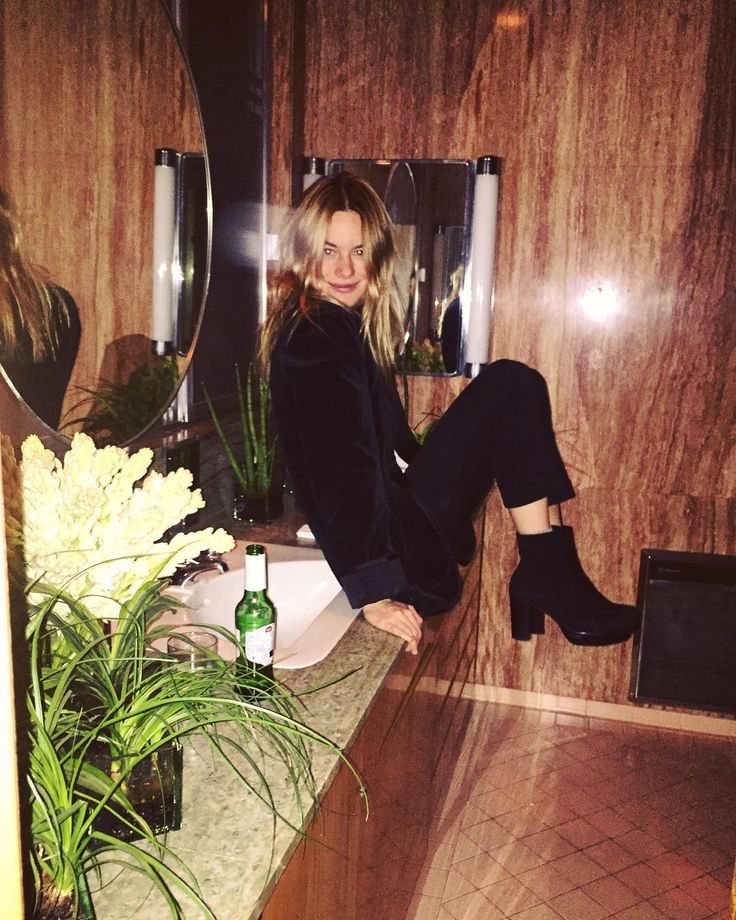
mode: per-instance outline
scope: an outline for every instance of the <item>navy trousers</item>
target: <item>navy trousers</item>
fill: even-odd
[[[467,386],[441,417],[404,474],[412,491],[428,510],[449,539],[459,563],[468,563],[473,547],[467,543],[473,518],[495,482],[506,508],[518,507],[546,497],[551,505],[574,497],[574,491],[556,444],[552,423],[550,401],[545,380],[538,372],[519,362],[504,359],[491,363]]]

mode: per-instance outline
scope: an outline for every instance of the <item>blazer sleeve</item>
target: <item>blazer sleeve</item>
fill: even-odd
[[[390,484],[386,481],[371,395],[370,363],[365,354],[356,318],[341,309],[322,313],[318,321],[302,320],[284,345],[278,348],[272,368],[272,393],[287,462],[301,506],[330,565],[354,608],[385,598],[403,595],[410,589],[407,575],[391,544],[392,504]]]

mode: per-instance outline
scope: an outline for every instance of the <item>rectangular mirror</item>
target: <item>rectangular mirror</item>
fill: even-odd
[[[396,279],[406,309],[405,318],[406,341],[404,370],[408,373],[440,375],[455,375],[463,372],[464,362],[462,308],[466,275],[469,267],[471,222],[475,173],[474,160],[376,159],[333,159],[325,161],[327,174],[349,171],[366,179],[382,197],[395,227],[399,256]]]

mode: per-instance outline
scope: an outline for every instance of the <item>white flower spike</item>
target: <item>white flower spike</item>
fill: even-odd
[[[191,533],[177,533],[170,542],[162,539],[165,533],[184,518],[205,505],[199,489],[192,490],[192,474],[183,468],[164,476],[149,469],[154,453],[146,447],[129,456],[126,450],[111,446],[97,449],[89,436],[78,432],[62,462],[33,434],[23,443],[20,470],[23,500],[23,541],[27,583],[37,581],[65,591],[82,600],[98,618],[117,618],[120,604],[129,599],[144,582],[169,577],[177,566],[196,558],[204,549],[223,553],[234,547],[234,539],[225,530],[209,528]]]

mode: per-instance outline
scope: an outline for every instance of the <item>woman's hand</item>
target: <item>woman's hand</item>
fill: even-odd
[[[400,637],[406,641],[406,651],[416,656],[422,632],[422,619],[415,608],[411,605],[389,599],[385,599],[365,606],[363,612],[365,619],[373,626]]]

